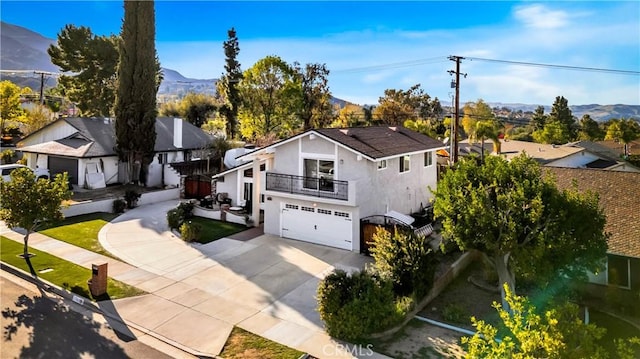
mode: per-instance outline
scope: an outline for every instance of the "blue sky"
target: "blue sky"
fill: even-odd
[[[477,58],[463,60],[461,70],[468,76],[461,80],[461,102],[483,99],[488,102],[552,104],[556,96],[566,96],[570,105],[587,104],[640,104],[640,5],[638,1],[496,2],[471,1],[356,2],[336,1],[317,2],[175,1],[156,1],[157,49],[162,66],[176,70],[190,78],[217,78],[223,71],[224,57],[222,46],[230,27],[236,27],[241,50],[239,59],[244,70],[265,56],[276,55],[291,63],[325,63],[330,71],[329,85],[334,96],[360,104],[375,104],[386,88],[406,89],[419,82],[425,91],[445,104],[451,104],[451,76],[446,72],[455,66],[446,56],[453,55]],[[28,28],[53,39],[66,23],[90,27],[95,34],[119,34],[124,4],[120,1],[1,1],[0,5],[2,21]],[[634,71],[632,75],[558,69],[489,62],[477,59],[491,59]]]

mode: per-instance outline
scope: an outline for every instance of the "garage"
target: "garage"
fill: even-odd
[[[70,183],[74,184],[78,184],[78,160],[76,159],[59,157],[53,156],[48,156],[48,167],[52,178],[54,178],[56,174],[61,173],[67,172],[68,174]]]
[[[340,211],[327,208],[316,207],[287,203],[282,203],[281,230],[281,236],[287,238],[299,240],[348,250],[352,250],[352,237],[353,229],[351,212]]]

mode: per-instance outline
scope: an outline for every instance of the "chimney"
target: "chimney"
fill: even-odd
[[[183,146],[182,142],[183,136],[183,120],[180,118],[174,118],[173,135],[173,143],[174,147],[178,148],[182,148]]]

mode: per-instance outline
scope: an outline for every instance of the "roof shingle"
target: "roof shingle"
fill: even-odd
[[[608,252],[617,255],[640,258],[640,173],[587,169],[547,167],[544,170],[553,174],[560,189],[570,188],[575,180],[580,191],[590,190],[599,193],[600,204],[603,208],[607,217],[607,222],[605,230],[611,234],[608,243]]]

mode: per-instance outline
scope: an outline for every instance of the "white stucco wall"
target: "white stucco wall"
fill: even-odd
[[[39,131],[22,140],[18,144],[18,148],[25,146],[29,146],[42,143],[60,139],[71,135],[79,131],[64,121],[58,121],[53,123],[44,130],[43,131]]]
[[[238,176],[242,174],[243,170],[241,170],[228,173],[224,175],[224,182],[216,181],[216,193],[227,193],[232,200],[232,205],[237,205],[238,181]]]

